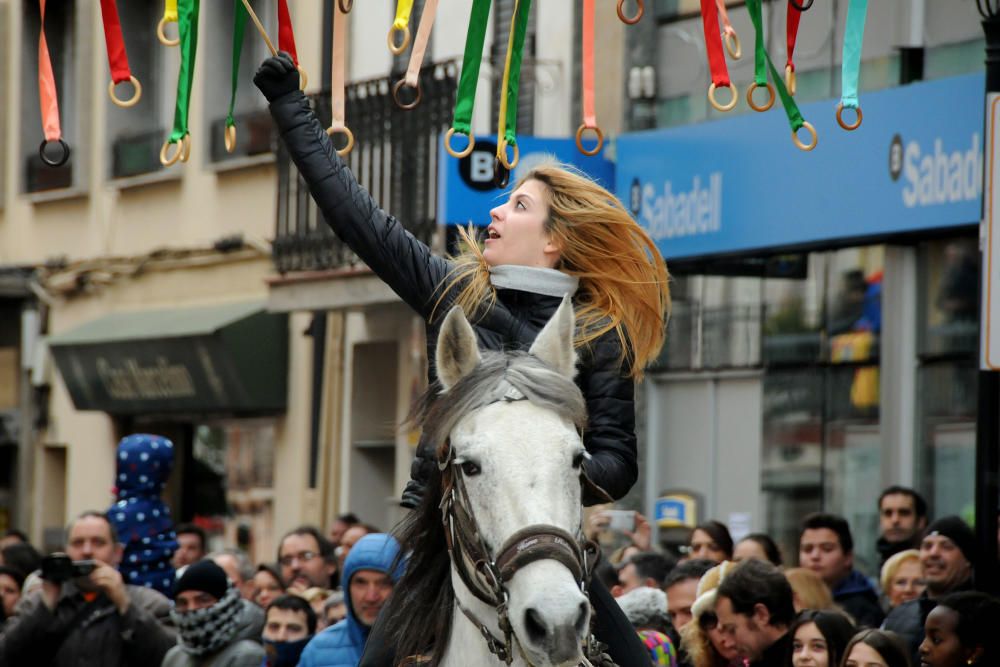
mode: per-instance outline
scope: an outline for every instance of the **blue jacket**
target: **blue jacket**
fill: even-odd
[[[405,567],[401,564],[393,571],[391,567],[399,551],[399,544],[392,536],[385,534],[370,534],[363,537],[352,547],[344,565],[343,581],[347,614],[345,619],[318,634],[304,649],[298,667],[355,667],[361,659],[370,628],[359,622],[355,616],[349,591],[351,578],[358,570],[373,570],[389,574],[393,582],[397,582]]]
[[[852,617],[859,628],[879,628],[885,616],[878,599],[878,595],[866,577],[856,570],[852,569],[849,575],[832,590],[834,601]]]

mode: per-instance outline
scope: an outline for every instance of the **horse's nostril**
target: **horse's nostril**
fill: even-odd
[[[528,608],[525,613],[525,627],[529,636],[529,640],[535,643],[539,643],[545,640],[548,633],[547,628],[539,613],[533,608]]]
[[[585,636],[587,633],[587,628],[589,609],[589,604],[586,602],[581,602],[579,606],[579,613],[575,624],[575,628],[579,636]]]

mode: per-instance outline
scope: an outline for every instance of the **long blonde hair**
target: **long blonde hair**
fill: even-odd
[[[549,196],[549,214],[544,226],[562,253],[558,270],[579,279],[579,287],[574,299],[578,329],[575,344],[583,347],[612,329],[616,332],[622,347],[622,361],[634,378],[641,379],[643,370],[659,353],[664,341],[666,321],[671,305],[667,267],[647,232],[635,222],[622,204],[610,192],[580,173],[561,165],[541,165],[535,167],[519,180],[515,188],[532,179],[546,185]],[[460,228],[461,253],[452,258],[455,267],[446,279],[438,304],[451,294],[454,302],[476,318],[495,303],[496,293],[489,279],[489,268],[472,231]]]

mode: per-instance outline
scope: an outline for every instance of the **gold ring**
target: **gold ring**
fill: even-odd
[[[338,0],[340,9],[342,13],[346,14],[350,13],[353,7],[353,0]]]
[[[748,105],[754,110],[758,112],[764,112],[770,109],[773,105],[775,101],[775,93],[773,85],[770,82],[766,83],[766,87],[769,97],[766,103],[760,106],[756,105],[753,96],[754,91],[760,87],[756,82],[751,84],[747,91],[746,97]]]
[[[804,151],[811,151],[816,147],[818,140],[817,134],[815,129],[808,121],[804,122],[802,127],[806,129],[811,135],[811,143],[807,144],[803,144],[799,138],[796,130],[792,130],[792,139],[796,147]]]
[[[863,117],[862,111],[860,107],[853,107],[857,116],[856,121],[852,124],[845,123],[842,116],[844,108],[844,104],[839,102],[836,113],[836,119],[839,125],[846,131],[852,131],[857,129],[861,125]]]
[[[308,77],[305,70],[300,66],[297,67],[300,77],[300,90],[305,91],[307,87],[308,81]]]
[[[225,148],[228,153],[233,153],[236,147],[236,129],[235,125],[226,125],[224,135]]]
[[[339,127],[335,127],[331,126],[326,130],[328,135],[332,138],[336,134],[341,133],[345,135],[347,139],[347,143],[344,148],[336,150],[337,154],[342,157],[350,153],[354,146],[355,140],[352,132],[347,126]]]
[[[160,19],[157,28],[157,35],[159,40],[162,45],[170,47],[176,46],[180,44],[180,39],[179,35],[176,39],[172,40],[166,37],[165,30],[166,25],[168,22],[165,16]],[[173,23],[177,21],[169,21]]]
[[[190,134],[185,134],[181,141],[182,146],[183,150],[181,154],[180,160],[185,163],[189,161],[191,150],[191,143],[192,145]]]
[[[412,102],[405,104],[400,101],[399,94],[400,91],[404,86],[410,88],[406,83],[405,78],[400,80],[393,86],[392,93],[394,101],[399,108],[405,110],[410,110],[414,108],[420,103],[422,96],[422,91],[419,82],[414,86],[411,87],[415,90],[415,97]]]
[[[133,106],[139,102],[142,92],[142,88],[140,83],[135,76],[130,75],[129,82],[134,86],[134,92],[132,97],[127,100],[123,100],[117,97],[115,91],[116,84],[113,80],[109,82],[108,91],[110,97],[113,103],[122,108],[128,108]]]
[[[718,89],[714,81],[709,87],[708,94],[708,98],[711,105],[717,110],[721,112],[725,112],[734,108],[738,100],[738,90],[732,82],[723,87],[729,89],[732,94],[732,98],[728,104],[722,106],[715,98],[715,94]]]
[[[387,44],[390,51],[395,55],[399,55],[403,53],[409,45],[411,36],[410,30],[408,26],[405,26],[401,29],[394,25],[390,27],[387,37]],[[401,44],[395,44],[394,35],[399,32],[403,33],[403,38]]]
[[[580,152],[587,156],[593,156],[599,153],[603,145],[604,138],[602,132],[599,127],[589,127],[584,124],[580,124],[576,133],[576,144]],[[589,150],[585,149],[582,144],[583,135],[587,129],[593,130],[596,135],[597,144],[593,149]]]
[[[638,8],[635,16],[630,18],[625,16],[624,13],[623,7],[625,0],[619,0],[617,7],[618,16],[623,23],[630,25],[636,24],[644,15],[644,0],[637,0],[637,4]]]
[[[455,128],[450,128],[445,136],[445,147],[447,152],[454,158],[459,159],[466,157],[473,151],[475,144],[475,139],[471,134],[467,135],[468,143],[466,148],[459,152],[455,151],[451,146],[451,140],[455,132]]]
[[[163,145],[160,152],[160,162],[165,167],[171,166],[179,161],[182,153],[182,141],[172,142],[168,139]],[[168,156],[168,152],[171,145],[176,145],[176,150],[172,155]]]
[[[505,138],[500,140],[498,147],[498,157],[505,168],[509,170],[514,170],[519,161],[519,147],[515,144],[509,144]],[[509,145],[514,151],[512,160],[508,162],[507,155],[507,149]]]
[[[724,33],[724,42],[729,55],[734,59],[740,59],[742,54],[740,40],[737,33],[733,28]]]
[[[786,65],[785,72],[785,79],[786,87],[790,95],[794,96],[796,93],[796,89],[797,79],[795,70],[790,65]]]

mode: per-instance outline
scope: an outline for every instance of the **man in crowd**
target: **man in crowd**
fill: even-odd
[[[338,516],[331,527],[329,533],[329,538],[335,547],[340,545],[342,539],[345,532],[350,528],[360,523],[360,519],[353,513],[346,513]]]
[[[316,527],[305,525],[293,530],[284,536],[279,544],[278,557],[282,577],[288,587],[288,591],[301,593],[310,588],[315,587],[326,589],[330,588],[330,579],[335,569],[333,544],[326,539]]]
[[[912,489],[900,486],[890,486],[882,492],[878,503],[880,527],[880,535],[876,545],[880,558],[880,567],[893,555],[907,549],[919,548],[923,532],[927,525],[927,504],[923,497]]]
[[[159,665],[177,638],[160,623],[167,620],[170,610],[170,600],[154,590],[125,584],[117,568],[123,549],[106,514],[88,510],[75,519],[66,530],[66,555],[77,567],[49,558],[42,565],[43,582],[40,589],[22,598],[0,636],[0,665],[42,665],[84,667],[102,667],[107,665],[145,667]]]
[[[924,593],[918,598],[904,603],[891,611],[883,627],[902,636],[909,646],[914,665],[920,664],[918,649],[924,638],[924,626],[927,616],[941,598],[951,593],[972,589],[974,571],[978,549],[974,533],[968,525],[957,516],[949,516],[937,520],[928,527],[920,544],[920,560],[926,586]]]
[[[167,652],[161,667],[238,667],[244,665],[259,665],[264,661],[265,653],[260,643],[263,614],[256,606],[242,598],[239,592],[228,579],[223,569],[210,559],[205,559],[189,566],[175,584],[175,604],[171,617],[178,629],[180,642]]]
[[[227,576],[237,588],[243,598],[252,601],[255,594],[254,578],[256,571],[250,559],[245,552],[237,548],[228,548],[209,554],[208,558],[213,561],[223,569]]]
[[[302,651],[316,632],[317,620],[315,612],[306,601],[296,595],[281,595],[268,605],[264,629],[262,635],[267,656],[266,667],[296,667],[299,663]]]
[[[692,613],[691,609],[697,597],[697,586],[703,575],[718,564],[713,561],[706,559],[693,559],[678,564],[665,579],[663,586],[667,596],[667,608],[668,616],[677,633],[692,620]]]
[[[343,572],[346,559],[352,548],[361,538],[370,533],[378,533],[379,531],[370,526],[362,523],[358,523],[348,528],[343,534],[339,544],[336,549],[337,568],[339,572]]]
[[[347,615],[344,620],[318,634],[306,647],[301,656],[300,667],[354,667],[360,661],[370,630],[404,568],[402,563],[393,569],[400,548],[398,542],[390,535],[374,533],[362,537],[352,548],[345,563],[343,574]]]
[[[203,559],[207,552],[206,544],[207,540],[205,531],[197,525],[190,523],[177,524],[175,530],[178,547],[173,556],[173,564],[176,570]]]
[[[817,573],[832,591],[834,601],[854,618],[859,627],[877,628],[885,618],[879,602],[877,593],[866,577],[854,568],[853,539],[847,521],[838,516],[822,513],[808,515],[803,522],[799,543],[799,565]]]
[[[618,585],[613,587],[612,593],[616,598],[640,587],[650,587],[662,590],[667,577],[670,572],[676,564],[670,557],[656,552],[642,552],[629,557],[618,569]]]
[[[715,609],[720,629],[734,639],[740,655],[750,660],[750,667],[786,667],[790,664],[792,639],[789,630],[796,616],[791,586],[781,571],[770,563],[753,559],[741,563],[723,579],[718,589]]]

